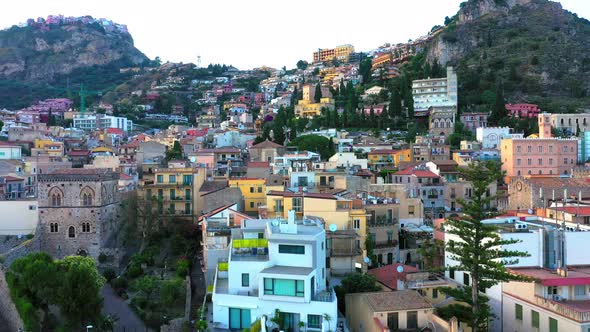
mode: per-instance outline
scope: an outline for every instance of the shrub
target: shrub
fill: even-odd
[[[138,264],[132,263],[127,270],[126,274],[128,278],[133,279],[139,277],[143,272],[143,271],[140,264]]]
[[[189,268],[189,261],[186,259],[181,259],[177,261],[176,266],[176,272],[179,277],[184,278],[187,274],[188,276]]]
[[[185,296],[184,297],[185,289],[183,280],[177,278],[170,280],[166,280],[162,282],[160,290],[160,299],[163,305],[167,306],[171,306],[179,302],[184,300]]]
[[[111,282],[110,282],[112,287],[117,290],[127,288],[128,284],[128,283],[127,279],[123,276],[119,276],[111,280]]]
[[[103,277],[104,276],[107,282],[109,282],[114,279],[116,278],[116,273],[113,269],[109,268],[110,269],[106,269],[103,273]]]
[[[107,259],[107,255],[103,253],[100,253],[98,257],[98,260],[100,264],[105,263]]]

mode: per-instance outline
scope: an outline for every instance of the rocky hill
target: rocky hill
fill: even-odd
[[[540,104],[543,109],[554,112],[572,111],[590,106],[590,81],[586,79],[590,71],[590,22],[563,9],[559,3],[546,0],[470,0],[463,3],[457,15],[448,21],[444,31],[428,45],[428,60],[457,66],[460,83],[460,105],[484,105],[500,88],[509,102],[528,102]]]
[[[17,107],[25,105],[33,99],[38,99],[46,96],[58,94],[59,89],[46,90],[51,87],[65,88],[67,80],[73,85],[82,83],[96,90],[107,89],[127,79],[119,74],[119,68],[148,64],[149,59],[134,46],[132,37],[129,33],[117,30],[105,30],[100,24],[91,24],[55,24],[42,26],[14,27],[0,32],[0,107]]]

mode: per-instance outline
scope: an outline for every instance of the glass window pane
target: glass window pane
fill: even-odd
[[[241,324],[240,328],[250,328],[251,324],[251,318],[250,309],[241,309]]]

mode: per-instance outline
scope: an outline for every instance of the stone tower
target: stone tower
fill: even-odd
[[[551,117],[549,113],[542,113],[538,115],[539,139],[540,138],[550,138],[552,137],[551,128]]]

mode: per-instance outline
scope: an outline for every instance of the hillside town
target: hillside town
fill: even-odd
[[[31,253],[42,252],[59,261],[72,256],[91,257],[104,277],[104,313],[127,331],[153,330],[180,331],[183,325],[191,331],[474,331],[469,299],[457,297],[457,290],[476,290],[488,299],[489,318],[484,322],[489,331],[586,331],[590,326],[590,258],[583,250],[590,233],[590,109],[577,109],[575,113],[552,113],[526,100],[507,100],[497,91],[487,104],[459,106],[461,80],[455,67],[427,61],[423,56],[423,44],[443,32],[441,26],[422,38],[362,52],[349,44],[313,50],[292,69],[263,67],[246,70],[224,65],[160,63],[154,66],[121,68],[121,72],[132,72],[135,85],[114,94],[71,89],[69,98],[59,94],[20,109],[0,109],[0,264],[5,270]],[[488,232],[481,242],[498,241],[490,251],[504,252],[496,261],[505,271],[496,283],[472,286],[475,279],[454,246],[464,242],[459,222],[473,218],[476,212],[484,216],[478,221]],[[126,31],[126,26],[107,21],[49,15],[47,19],[30,20],[24,25],[42,28],[54,24],[99,23],[103,28]],[[28,320],[8,296],[0,296],[0,308],[8,325],[24,328]],[[6,283],[1,277],[0,293]]]

